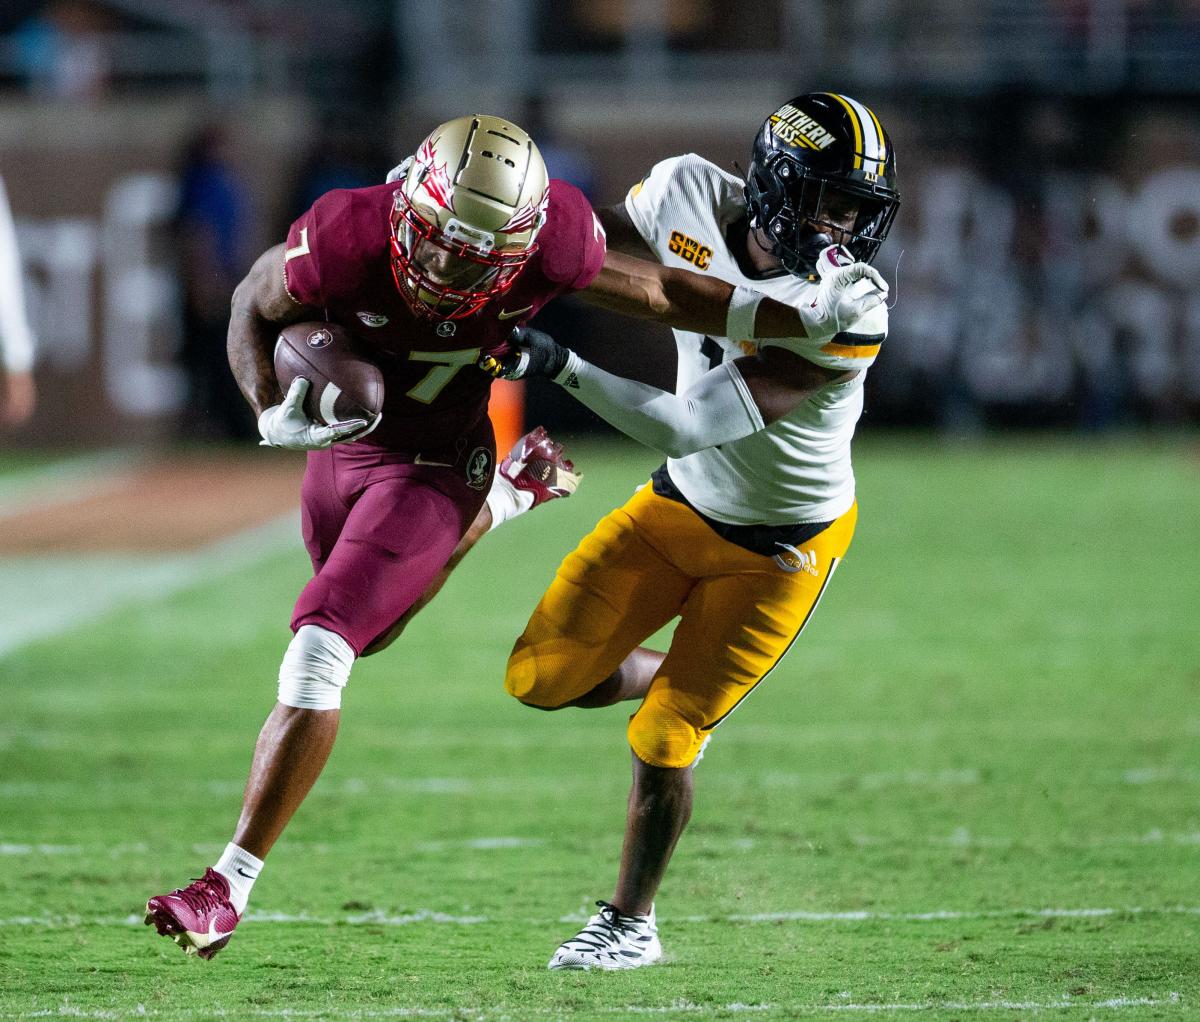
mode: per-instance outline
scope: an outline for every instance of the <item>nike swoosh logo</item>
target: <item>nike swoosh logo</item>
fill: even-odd
[[[232,934],[233,930],[226,932],[217,931],[215,920],[212,920],[207,935],[208,940],[210,944],[217,941],[225,938]]]
[[[240,867],[235,870],[237,874],[248,879],[254,880],[257,878],[257,874],[250,874],[246,872]]]
[[[426,460],[419,454],[417,454],[414,459],[414,464],[426,466],[447,467],[453,467],[452,463],[448,463],[437,461],[432,461]]]
[[[532,304],[520,309],[512,311],[502,310],[498,313],[498,319],[504,320],[518,316],[532,309]]]

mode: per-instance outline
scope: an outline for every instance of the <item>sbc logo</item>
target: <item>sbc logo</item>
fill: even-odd
[[[679,255],[682,259],[695,265],[697,269],[706,270],[710,263],[713,251],[710,247],[701,245],[698,241],[677,231],[671,231],[668,247],[671,252]]]

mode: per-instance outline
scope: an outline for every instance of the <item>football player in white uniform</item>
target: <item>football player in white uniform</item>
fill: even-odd
[[[668,456],[666,463],[625,505],[606,516],[564,561],[515,646],[507,667],[506,688],[520,701],[541,709],[606,706],[629,698],[641,702],[627,729],[633,756],[633,783],[616,891],[578,935],[559,946],[549,968],[630,968],[653,963],[661,954],[652,901],[691,811],[693,766],[714,729],[776,665],[803,630],[852,538],[857,512],[849,446],[862,407],[864,377],[887,333],[886,283],[871,265],[899,204],[892,144],[873,111],[843,94],[815,93],[795,98],[771,114],[756,137],[746,182],[694,154],[664,160],[603,218],[610,246],[644,254],[647,247],[661,263],[701,271],[737,285],[724,338],[677,330],[678,378],[675,394],[603,372],[539,331],[524,330],[522,351],[489,368],[504,375],[550,377],[615,426]],[[754,306],[763,294],[794,306],[804,322],[804,337],[751,341]],[[666,655],[639,645],[677,615],[680,619]]]

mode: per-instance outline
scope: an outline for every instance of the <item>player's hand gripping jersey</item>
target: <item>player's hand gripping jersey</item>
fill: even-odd
[[[865,371],[873,362],[887,333],[887,306],[878,305],[846,330],[828,336],[763,340],[712,337],[675,329],[678,352],[677,394],[686,390],[702,375],[723,362],[755,352],[760,346],[779,345],[823,367],[861,371],[852,381],[823,388],[782,419],[749,436],[667,462],[671,480],[697,509],[715,519],[736,524],[784,524],[835,520],[854,503],[854,481],[850,457],[850,442],[862,408]],[[660,162],[627,196],[625,206],[643,239],[665,265],[707,272],[735,285],[744,284],[791,306],[812,302],[820,281],[787,275],[764,279],[747,278],[727,249],[726,229],[745,214],[742,181],[693,153]],[[858,285],[864,293],[872,286],[865,280]]]
[[[354,330],[366,342],[384,373],[386,395],[381,426],[361,443],[416,451],[452,444],[456,438],[472,434],[486,415],[490,379],[474,367],[481,354],[502,349],[513,328],[529,320],[544,305],[558,294],[587,287],[599,272],[605,256],[604,236],[585,197],[569,183],[551,180],[546,222],[537,237],[537,250],[512,287],[472,316],[455,320],[422,319],[414,315],[401,296],[391,270],[389,215],[399,183],[327,192],[289,228],[285,256],[285,286],[295,301],[323,310],[324,317]]]

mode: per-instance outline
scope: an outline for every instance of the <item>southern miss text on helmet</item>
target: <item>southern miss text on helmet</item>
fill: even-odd
[[[542,158],[529,135],[510,121],[487,115],[461,117],[439,126],[422,142],[396,192],[391,217],[392,266],[399,290],[417,315],[454,320],[475,313],[488,301],[508,290],[536,250],[535,239],[546,219],[550,181]]]
[[[871,262],[889,231],[899,205],[895,154],[891,141],[874,112],[854,99],[836,93],[810,93],[790,100],[769,116],[755,138],[745,192],[751,226],[763,229],[773,251],[792,275],[812,272],[818,252],[835,241],[845,244],[856,260]],[[824,217],[825,203],[834,192],[855,198],[859,209],[848,234]]]

